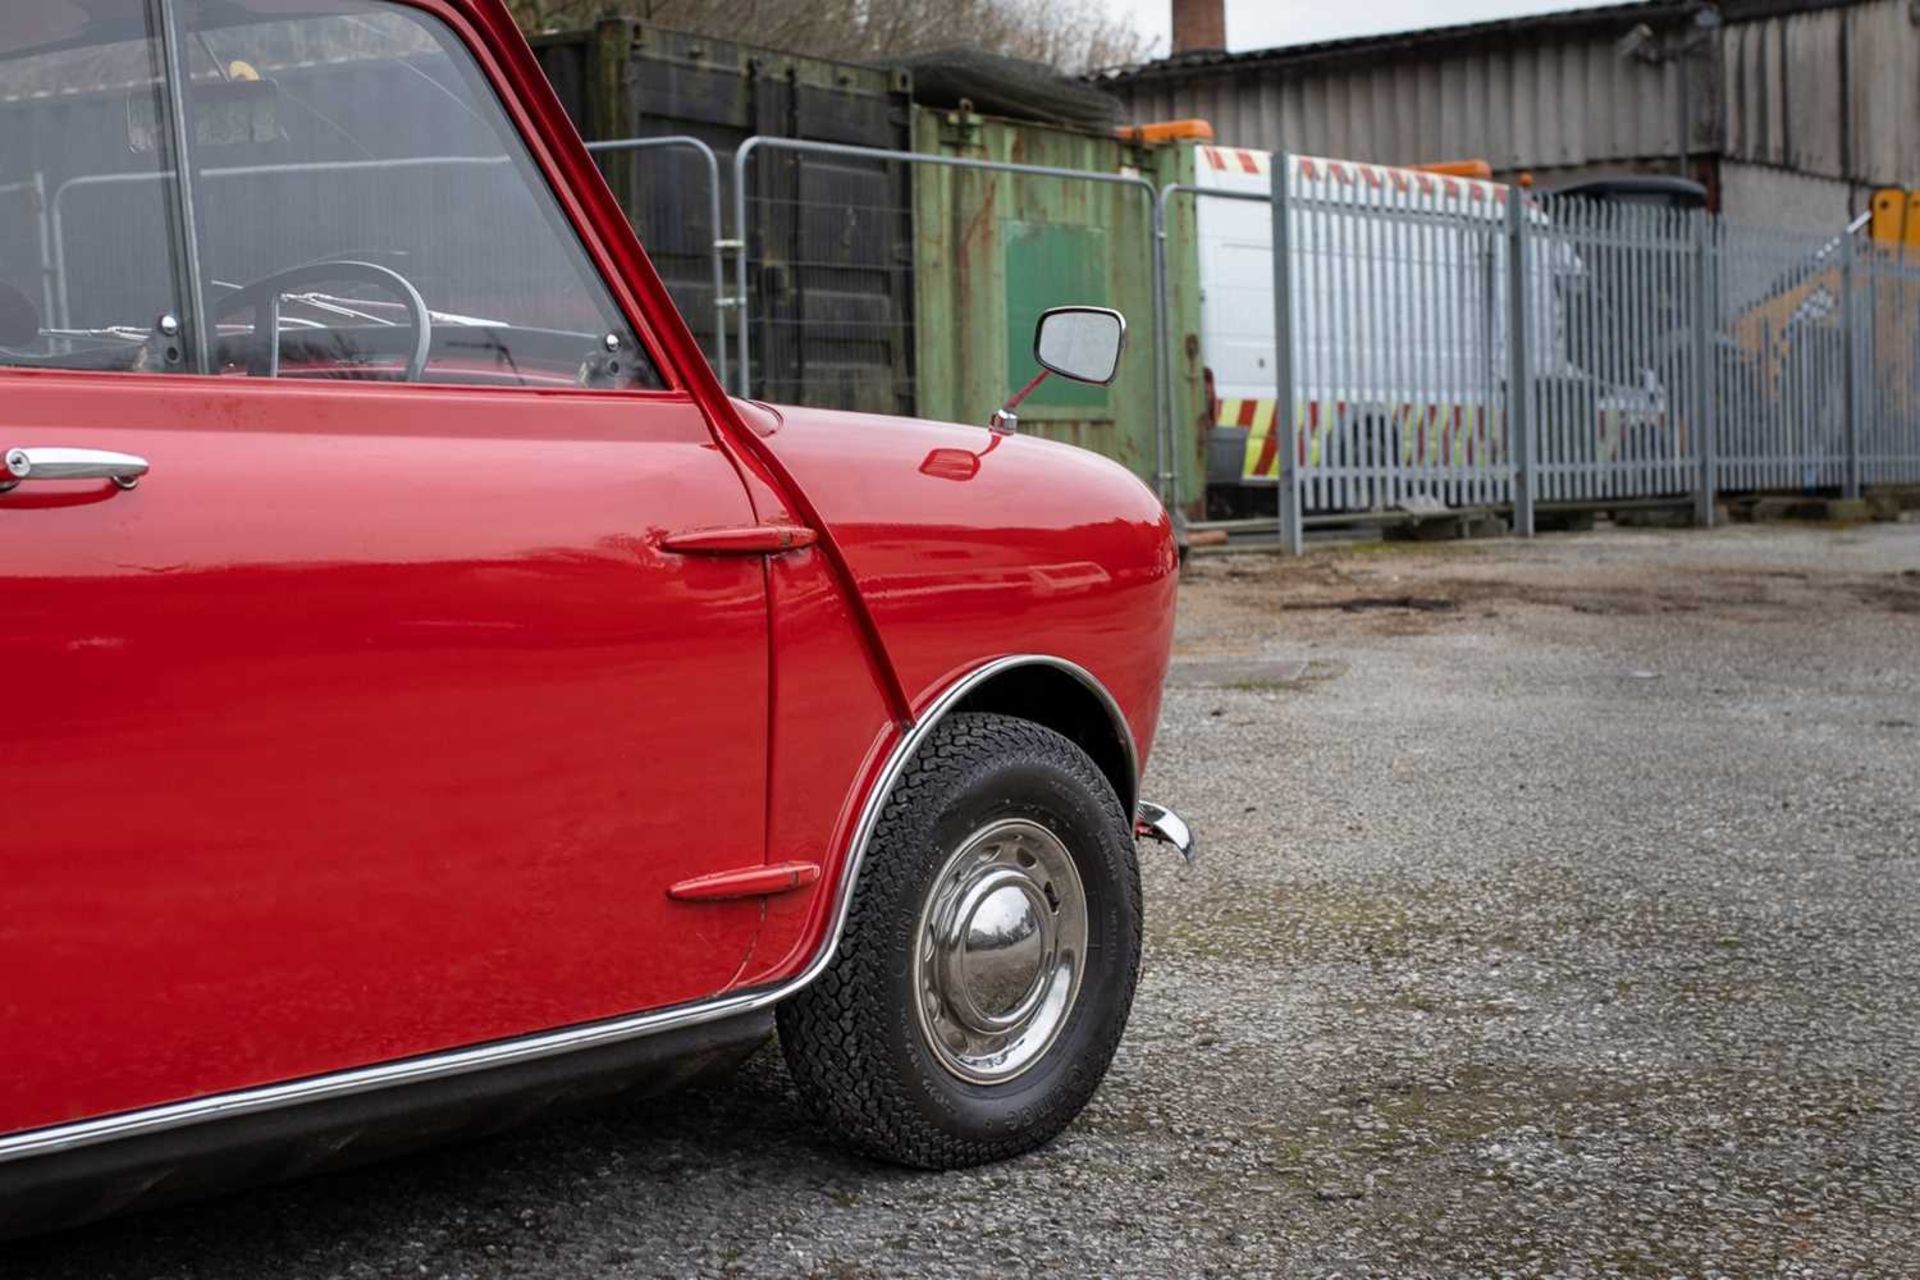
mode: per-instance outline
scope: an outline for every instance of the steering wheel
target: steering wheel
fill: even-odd
[[[267,377],[278,377],[280,365],[279,325],[282,295],[301,287],[330,282],[354,281],[382,288],[397,296],[405,305],[414,337],[404,373],[404,381],[417,382],[424,376],[431,344],[432,326],[429,310],[421,293],[402,274],[379,264],[350,260],[336,260],[305,265],[278,272],[246,284],[222,299],[217,308],[223,314],[251,306],[255,313],[255,334],[266,334],[269,347]]]

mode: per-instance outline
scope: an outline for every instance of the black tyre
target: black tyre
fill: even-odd
[[[834,960],[816,982],[777,1011],[783,1049],[799,1091],[833,1131],[872,1156],[923,1168],[957,1168],[1015,1156],[1051,1140],[1081,1111],[1105,1075],[1125,1026],[1136,986],[1141,945],[1141,897],[1130,822],[1109,782],[1085,753],[1067,738],[1024,720],[964,713],[941,725],[911,761],[887,800],[856,885],[843,938]]]

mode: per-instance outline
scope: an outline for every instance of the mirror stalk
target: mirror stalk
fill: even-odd
[[[1000,435],[1014,434],[1018,429],[1018,408],[1047,378],[1051,371],[1044,368],[1022,388],[1011,396],[1002,408],[996,411],[990,420],[990,429]]]

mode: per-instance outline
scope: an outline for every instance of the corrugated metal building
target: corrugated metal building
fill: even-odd
[[[1715,205],[1736,219],[1828,226],[1865,207],[1866,192],[1881,185],[1920,185],[1920,0],[1650,0],[1525,18],[1237,54],[1195,52],[1110,75],[1106,81],[1136,121],[1205,117],[1224,144],[1400,163],[1484,157],[1502,175],[1531,171],[1543,186],[1577,177],[1623,172],[1683,172],[1707,185]]]

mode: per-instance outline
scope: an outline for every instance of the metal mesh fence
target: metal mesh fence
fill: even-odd
[[[43,317],[53,316],[57,273],[52,258],[52,243],[42,182],[37,177],[32,180],[0,183],[0,281],[31,301]]]
[[[589,145],[689,328],[724,386],[730,380],[729,347],[730,301],[725,273],[726,233],[722,171],[717,154],[707,142],[684,134],[593,143]]]
[[[1095,302],[1127,311],[1151,358],[1130,360],[1111,388],[1052,382],[1027,403],[1023,427],[1105,452],[1176,493],[1180,458],[1174,367],[1214,382],[1208,422],[1230,451],[1230,483],[1258,491],[1293,524],[1385,512],[1509,508],[1526,531],[1535,505],[1691,499],[1707,515],[1717,495],[1920,483],[1920,252],[1875,244],[1859,224],[1822,233],[1731,223],[1702,212],[1575,197],[1526,197],[1472,178],[1317,158],[1199,148],[1221,171],[1161,189],[1112,156],[1072,153],[1084,169],[770,137],[747,138],[725,167],[706,142],[677,135],[594,145],[714,367],[736,390],[778,402],[979,422],[1030,375],[1032,324],[1048,305]],[[485,149],[461,155],[422,135],[418,155],[202,170],[204,219],[233,250],[226,274],[249,279],[266,240],[291,234],[378,252],[390,227],[437,224],[447,231],[410,258],[413,272],[486,282],[491,296],[539,299],[553,265],[497,246],[534,240],[523,175]],[[0,190],[3,278],[60,326],[92,323],[74,297],[118,298],[109,314],[143,314],[140,297],[166,295],[164,256],[134,254],[112,233],[129,199],[164,204],[165,180],[89,158],[83,172],[49,181],[9,169]],[[1169,319],[1169,195],[1183,197],[1183,292],[1202,313],[1197,334]]]
[[[1041,312],[1061,303],[1112,305],[1132,315],[1148,359],[1125,362],[1112,386],[1086,386],[1058,378],[1034,391],[1021,408],[1022,429],[1093,448],[1167,484],[1170,478],[1161,426],[1155,189],[1143,177],[934,153],[896,152],[779,138],[755,138],[735,153],[733,203],[742,246],[735,262],[735,295],[743,301],[737,332],[739,386],[766,400],[980,423],[1038,371],[1031,350]]]
[[[914,231],[911,173],[903,161],[765,148],[752,156],[745,186],[746,315],[753,395],[766,400],[871,412],[913,414],[917,403]]]

